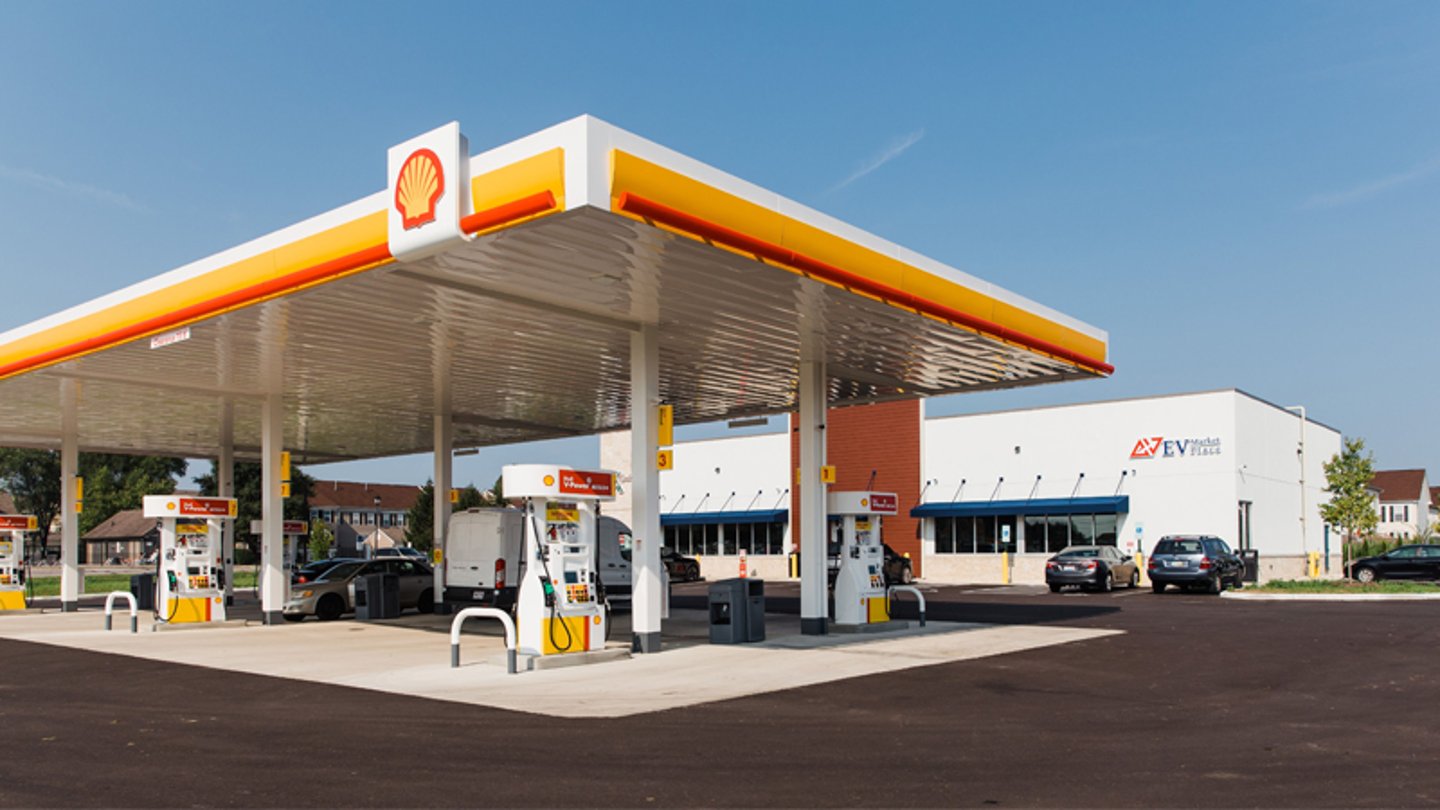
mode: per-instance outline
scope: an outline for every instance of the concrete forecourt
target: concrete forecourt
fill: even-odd
[[[252,674],[256,666],[195,666],[135,652],[143,644],[245,649],[249,630],[229,626],[131,636],[129,653],[94,652],[122,648],[123,623],[103,639],[95,610],[63,618],[87,625],[34,639],[33,615],[0,616],[0,688],[6,696],[3,718],[11,742],[0,801],[4,806],[767,806],[1397,807],[1426,805],[1440,792],[1440,774],[1429,764],[1438,736],[1423,712],[1440,681],[1425,651],[1440,643],[1432,604],[1269,604],[1140,591],[1052,595],[1038,587],[926,589],[931,622],[951,629],[910,638],[910,655],[886,641],[861,641],[841,657],[910,658],[855,677],[816,676],[804,685],[769,692],[771,662],[716,673],[681,665],[668,685],[644,674],[635,686],[696,697],[575,717],[562,717],[405,695],[371,681],[359,689],[307,678]],[[1088,639],[977,657],[927,654],[984,625]],[[388,635],[424,636],[427,660],[443,668],[448,638],[414,623],[367,626],[346,622],[326,628],[369,649],[396,644]],[[579,668],[610,688],[627,689],[601,672],[710,651],[679,621],[662,654]],[[769,623],[780,639],[799,621],[795,587],[776,586]],[[474,635],[474,659],[449,676],[502,691],[507,676],[486,676],[483,633]],[[703,585],[678,589],[677,615],[703,605]],[[784,644],[746,651],[758,660],[784,657]],[[758,681],[756,693],[738,697],[727,682]],[[508,676],[512,683],[568,670]],[[295,644],[323,640],[290,632]],[[594,705],[624,701],[596,693]]]

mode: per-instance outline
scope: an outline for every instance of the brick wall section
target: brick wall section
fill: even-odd
[[[920,577],[922,565],[916,520],[908,515],[920,497],[920,458],[921,424],[919,400],[906,400],[829,409],[827,420],[827,463],[836,467],[837,481],[830,490],[861,490],[866,488],[872,471],[876,471],[873,490],[897,492],[901,514],[883,520],[884,541],[900,554],[910,553],[915,574]],[[791,430],[791,468],[798,466],[798,434]],[[792,486],[791,513],[798,515],[798,495]]]

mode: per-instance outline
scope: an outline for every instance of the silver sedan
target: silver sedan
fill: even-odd
[[[401,609],[414,608],[423,613],[433,611],[434,577],[432,570],[424,563],[402,558],[387,558],[367,561],[342,562],[325,571],[317,580],[293,586],[289,598],[283,609],[283,617],[289,621],[300,621],[312,614],[322,621],[331,621],[354,611],[354,583],[358,577],[374,574],[396,574],[399,580],[399,600]]]

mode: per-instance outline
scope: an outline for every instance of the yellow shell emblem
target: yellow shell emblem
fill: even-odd
[[[410,155],[401,166],[395,185],[395,205],[402,218],[403,228],[409,230],[434,221],[436,217],[436,204],[445,191],[444,173],[438,156],[431,149],[419,149]]]

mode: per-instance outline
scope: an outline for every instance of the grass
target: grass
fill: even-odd
[[[1429,582],[1403,581],[1384,581],[1366,584],[1356,582],[1352,580],[1272,580],[1263,585],[1246,587],[1247,591],[1286,593],[1341,594],[1405,594],[1426,593],[1440,594],[1440,584]]]
[[[82,587],[82,594],[105,594],[117,590],[128,591],[130,586],[130,574],[105,574],[103,575],[86,575]],[[58,576],[32,577],[34,597],[52,597],[60,595],[61,578]],[[254,571],[236,570],[235,575],[235,586],[239,588],[255,587],[256,575]]]

